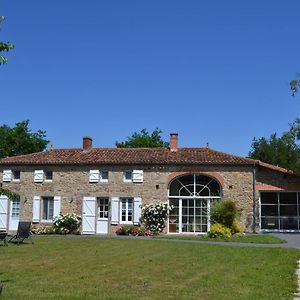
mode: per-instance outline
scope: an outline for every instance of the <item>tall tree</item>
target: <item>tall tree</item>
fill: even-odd
[[[271,134],[270,138],[263,137],[258,139],[254,138],[249,155],[250,158],[258,159],[264,162],[279,166],[296,172],[300,172],[300,147],[298,141],[300,136],[300,132],[299,119],[296,119],[290,126],[290,130],[282,134],[279,138],[276,133]]]
[[[49,141],[45,139],[46,135],[45,131],[39,130],[34,133],[28,128],[29,120],[24,120],[26,121],[19,122],[14,125],[16,126],[12,128],[6,125],[0,126],[0,158],[8,156],[13,156],[43,151],[46,147]]]
[[[168,147],[169,143],[163,140],[161,136],[162,132],[162,131],[157,128],[150,134],[145,128],[138,132],[134,132],[131,137],[127,137],[127,140],[126,140],[122,142],[116,142],[116,147],[121,148],[147,148],[164,147]]]
[[[13,49],[14,47],[14,45],[8,42],[7,43],[1,42],[0,43],[0,53],[5,51],[7,52]],[[6,63],[7,63],[8,60],[6,56],[0,55],[0,65],[2,65]],[[5,18],[4,16],[0,16],[0,27],[1,25],[1,24]]]

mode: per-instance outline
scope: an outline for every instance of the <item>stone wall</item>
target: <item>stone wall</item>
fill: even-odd
[[[20,182],[3,183],[3,188],[8,188],[20,194],[21,198],[21,220],[32,220],[32,204],[34,196],[61,196],[61,210],[63,213],[70,212],[75,212],[81,215],[82,209],[82,200],[84,196],[107,197],[142,197],[143,204],[168,200],[168,187],[170,180],[176,176],[191,173],[201,173],[216,178],[222,187],[223,198],[233,199],[242,211],[241,216],[241,222],[248,232],[253,230],[253,180],[251,167],[235,166],[174,166],[170,167],[150,166],[105,166],[101,167],[97,166],[53,166],[49,167],[39,166],[22,166],[13,168],[21,171],[21,178]],[[143,183],[123,183],[123,170],[144,169],[144,179]],[[89,170],[98,168],[109,171],[109,183],[89,183]],[[53,170],[53,182],[34,183],[34,170],[38,169],[49,170]],[[2,166],[2,170],[11,168]],[[110,233],[114,230],[110,225]],[[2,181],[2,175],[0,172],[0,177]]]

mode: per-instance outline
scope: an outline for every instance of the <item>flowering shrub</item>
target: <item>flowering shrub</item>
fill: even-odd
[[[144,225],[146,229],[148,229],[153,232],[156,233],[162,232],[166,225],[167,218],[168,218],[169,211],[173,208],[168,205],[168,203],[164,203],[160,202],[160,203],[151,204],[147,204],[142,207],[141,220]]]
[[[31,231],[35,234],[54,234],[56,233],[54,228],[53,225],[41,225],[37,227],[33,230]]]
[[[225,226],[219,223],[214,223],[211,228],[209,233],[208,234],[209,237],[214,238],[227,238],[231,237],[231,230]]]
[[[130,225],[126,225],[117,229],[116,232],[117,235],[124,235],[141,236],[152,236],[152,232],[149,230],[143,227]]]
[[[56,233],[66,234],[73,233],[78,233],[78,230],[81,224],[81,217],[78,215],[74,213],[68,213],[64,215],[62,214],[61,214],[54,218],[53,225],[54,229]]]

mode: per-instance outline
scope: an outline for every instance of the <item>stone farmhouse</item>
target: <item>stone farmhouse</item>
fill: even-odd
[[[214,202],[224,199],[233,199],[241,210],[240,222],[247,232],[274,231],[299,231],[300,189],[300,176],[291,171],[256,160],[235,156],[206,148],[178,148],[178,134],[174,133],[170,135],[170,148],[93,148],[91,138],[83,137],[83,148],[65,149],[54,149],[32,154],[4,158],[0,163],[0,178],[2,178],[2,186],[20,194],[20,199],[8,199],[4,196],[0,196],[0,230],[16,231],[19,220],[29,220],[37,225],[51,223],[54,217],[60,213],[74,212],[82,216],[82,234],[110,234],[123,224],[140,225],[141,204],[169,201],[174,207],[170,214],[166,229],[168,234],[204,233],[210,230],[210,209]]]

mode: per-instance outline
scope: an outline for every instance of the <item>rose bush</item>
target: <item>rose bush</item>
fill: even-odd
[[[158,202],[160,203],[148,204],[142,206],[141,217],[141,221],[147,229],[151,230],[152,232],[157,233],[162,232],[166,225],[166,223],[169,213],[172,208],[167,204],[169,203]]]

